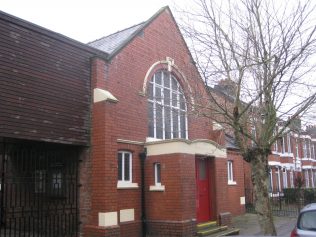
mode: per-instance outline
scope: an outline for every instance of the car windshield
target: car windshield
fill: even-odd
[[[302,213],[300,218],[299,220],[298,227],[299,229],[308,230],[315,230],[316,232],[316,210],[312,210],[314,211],[309,211]]]

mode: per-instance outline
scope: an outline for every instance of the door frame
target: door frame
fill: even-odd
[[[211,180],[211,176],[210,167],[211,167],[209,158],[197,157],[196,156],[195,163],[196,183],[196,216],[197,222],[203,222],[211,220],[213,216],[212,203],[212,196],[211,187],[212,183]],[[206,178],[208,191],[207,194],[208,204],[207,202],[208,208],[208,214],[207,212],[208,217],[207,220],[203,220],[199,219],[198,208],[198,207],[200,200],[199,183],[198,185],[199,178],[198,176],[200,171],[199,162],[199,161],[204,160],[205,162],[205,168],[206,174],[205,172]]]

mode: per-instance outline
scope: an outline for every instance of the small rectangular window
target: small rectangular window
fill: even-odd
[[[118,151],[118,181],[125,182],[132,182],[132,154],[129,152],[120,151],[119,153]]]
[[[228,161],[227,164],[228,180],[228,184],[236,184],[235,180],[234,182],[233,167],[233,161]]]
[[[161,167],[160,163],[154,163],[154,167],[155,181],[155,185],[157,186],[161,186]]]

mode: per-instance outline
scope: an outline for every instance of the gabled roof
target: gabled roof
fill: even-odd
[[[162,8],[155,14],[149,19],[146,21],[133,26],[110,35],[104,37],[89,43],[87,44],[90,46],[96,48],[105,52],[109,54],[108,59],[110,59],[114,56],[122,49],[140,33],[141,33],[144,28],[145,28],[152,22],[163,12],[167,10],[171,12],[168,6],[166,6]]]
[[[103,51],[109,54],[111,54],[118,48],[122,47],[125,43],[129,41],[129,38],[133,36],[137,31],[143,27],[145,23],[144,22],[137,25],[128,28],[117,32],[113,34],[106,36],[92,42],[88,43],[88,45]]]

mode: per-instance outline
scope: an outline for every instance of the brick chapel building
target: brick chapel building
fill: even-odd
[[[92,42],[86,45],[1,12],[0,19],[1,32],[0,75],[0,98],[4,100],[6,107],[0,106],[1,117],[0,134],[1,182],[3,189],[0,193],[2,215],[0,232],[12,236],[19,231],[39,233],[43,236],[103,236],[195,236],[196,224],[213,220],[224,223],[226,219],[221,217],[244,213],[244,163],[238,154],[238,150],[224,134],[220,127],[205,118],[198,117],[193,113],[195,102],[194,88],[198,87],[206,94],[205,88],[188,48],[169,8],[165,6],[147,21]],[[16,210],[22,210],[18,216]]]
[[[212,141],[214,130],[212,121],[191,114],[194,97],[192,91],[197,85],[204,86],[183,38],[169,8],[163,8],[147,21],[88,44],[109,54],[108,60],[97,58],[93,59],[92,84],[94,99],[92,114],[92,169],[91,212],[90,225],[86,225],[83,233],[115,233],[121,236],[140,236],[143,229],[141,219],[145,218],[146,230],[149,235],[169,236],[193,236],[197,223],[218,219],[221,212],[230,212],[236,215],[244,212],[243,163],[233,152],[228,156],[224,141]],[[228,182],[228,162],[235,173]]]

